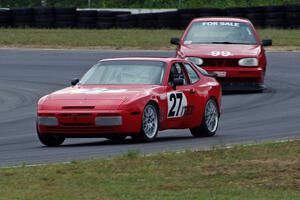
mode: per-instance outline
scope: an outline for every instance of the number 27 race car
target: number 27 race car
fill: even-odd
[[[38,103],[37,114],[37,134],[42,144],[49,146],[57,146],[63,143],[65,138],[88,137],[102,137],[118,141],[123,140],[130,135],[133,139],[146,142],[155,140],[159,130],[172,129],[182,129],[189,128],[194,137],[207,136],[213,136],[217,131],[220,113],[221,95],[221,88],[218,82],[205,71],[197,69],[192,63],[183,59],[173,58],[119,58],[102,60],[91,68],[80,80],[75,78],[72,82],[72,86],[52,93],[41,98]]]

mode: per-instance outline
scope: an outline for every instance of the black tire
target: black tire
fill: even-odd
[[[251,20],[251,19],[258,20],[264,20],[265,16],[263,13],[249,13],[245,15],[247,16],[246,17]]]
[[[33,26],[37,28],[53,28],[54,27],[53,23],[41,22],[36,22],[36,24],[35,22]]]
[[[247,13],[263,13],[265,11],[264,7],[260,6],[257,6],[253,7],[246,7],[245,10]]]
[[[264,12],[285,12],[286,8],[285,6],[265,6],[264,10],[266,11]]]
[[[159,128],[159,110],[154,104],[150,103],[148,103],[145,107],[143,112],[142,119],[141,129],[139,133],[140,134],[137,134],[131,135],[132,139],[136,141],[143,142],[150,142],[155,140],[157,136]],[[145,117],[146,119],[145,113],[148,109],[152,110],[154,115],[156,115],[156,120],[154,120],[154,123],[156,123],[156,126],[150,136],[147,132],[146,127],[142,124],[144,124],[144,120],[146,120]]]
[[[289,20],[299,20],[300,22],[300,11],[298,12],[290,12],[286,14],[286,18]]]
[[[268,19],[280,19],[285,18],[286,14],[285,12],[272,12],[268,13],[265,13],[265,18]]]
[[[12,8],[11,10],[13,15],[32,15],[33,13],[33,9],[31,8]]]
[[[268,27],[280,28],[284,28],[286,27],[286,23],[285,23],[284,19],[266,19],[265,22],[265,26]]]
[[[79,17],[94,18],[96,18],[98,13],[98,11],[94,10],[80,10],[82,11],[77,11],[78,18]]]
[[[47,146],[52,147],[61,145],[65,140],[65,138],[60,136],[48,135],[44,135],[39,133],[38,127],[36,127],[37,134],[39,139],[41,143]]]
[[[54,13],[54,9],[49,7],[36,7],[38,8],[33,8],[33,11],[34,15],[53,15]]]
[[[9,16],[0,16],[0,23],[4,23],[11,22],[12,18]]]
[[[96,23],[96,18],[94,17],[78,17],[77,22],[80,23]]]
[[[93,29],[97,26],[96,25],[95,23],[77,23],[76,26],[76,28],[85,29]]]
[[[226,14],[232,14],[243,13],[247,12],[245,11],[245,7],[236,7],[232,8],[228,8],[224,10],[228,13]]]
[[[300,12],[300,4],[295,4],[293,5],[292,3],[291,5],[287,5],[286,8],[287,11],[290,12]]]
[[[64,142],[65,138],[57,136],[48,135],[44,135],[38,134],[38,137],[41,143],[47,146],[52,147],[58,146],[62,144]]]
[[[121,142],[125,140],[127,136],[128,135],[113,135],[105,137],[109,140],[113,141],[114,142]]]
[[[265,26],[265,21],[263,20],[251,20],[251,23],[257,28],[264,28]]]
[[[115,17],[97,17],[97,20],[95,21],[99,22],[112,23],[116,22],[115,21]]]
[[[25,28],[32,27],[32,23],[26,22],[14,22],[13,25],[13,27],[18,28]]]
[[[75,15],[55,15],[55,20],[58,21],[74,21],[75,23],[76,17]]]
[[[115,24],[113,23],[99,22],[96,23],[96,28],[101,29],[106,29],[113,28]]]
[[[54,20],[54,16],[48,15],[37,15],[39,16],[35,16],[33,21],[37,23],[53,23],[55,19]]]
[[[13,21],[16,22],[26,22],[31,23],[33,19],[33,17],[29,15],[22,15],[24,16],[21,15],[19,16],[13,16]]]
[[[191,134],[195,137],[209,137],[214,136],[218,128],[219,120],[219,111],[217,103],[215,99],[211,98],[207,101],[203,115],[201,124],[199,127],[191,128],[190,130]],[[211,104],[212,103],[215,107],[217,116],[216,121],[217,121],[215,126],[212,131],[207,125],[206,120],[206,114],[207,106]]]
[[[55,8],[54,11],[55,14],[58,15],[76,15],[76,8]]]
[[[1,9],[0,10],[0,16],[11,16],[11,10]]]
[[[74,27],[75,23],[74,21],[57,21],[54,23],[54,27],[59,28],[70,28]]]

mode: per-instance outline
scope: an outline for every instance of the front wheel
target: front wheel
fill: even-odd
[[[62,144],[64,142],[65,138],[63,137],[51,135],[43,135],[39,133],[38,132],[38,137],[41,143],[47,146],[53,147],[54,146],[58,146]]]
[[[158,111],[154,105],[150,103],[151,104],[147,104],[143,112],[141,129],[140,133],[136,135],[132,135],[131,137],[135,140],[146,142],[154,141],[156,138],[158,133],[159,125],[159,116]]]
[[[190,129],[191,133],[194,137],[209,137],[215,135],[216,132],[218,127],[219,121],[219,112],[218,108],[217,103],[214,99],[210,98],[206,104],[205,109],[204,111],[201,125],[199,127],[193,128]]]

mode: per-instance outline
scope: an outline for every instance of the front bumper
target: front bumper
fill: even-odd
[[[222,67],[218,68],[214,67],[204,67],[202,68],[209,72],[218,74],[217,80],[221,83],[223,90],[263,90],[264,88],[264,72],[263,68],[259,67],[237,67],[239,68],[233,67]]]
[[[42,125],[38,123],[41,120],[37,120],[37,126],[39,134],[48,135],[57,135],[65,137],[104,137],[108,135],[115,134],[124,134],[139,133],[141,126],[141,113],[137,112],[129,112],[117,110],[113,111],[52,111],[38,111],[38,117],[49,117],[49,116],[57,118],[58,124],[56,125]]]

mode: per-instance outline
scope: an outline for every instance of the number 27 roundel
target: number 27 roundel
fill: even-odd
[[[171,92],[169,93],[167,93],[168,105],[168,118],[172,118],[181,117],[185,114],[185,109],[187,106],[187,99],[183,92]]]

